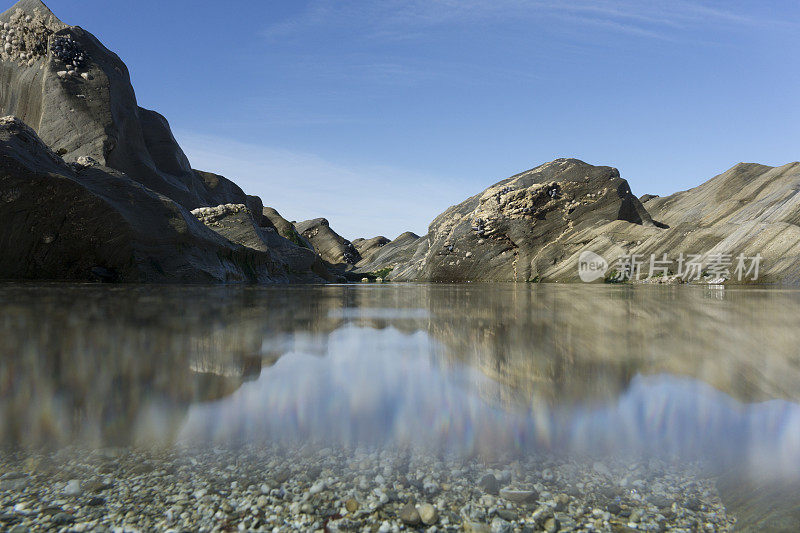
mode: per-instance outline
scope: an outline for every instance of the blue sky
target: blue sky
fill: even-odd
[[[50,0],[47,4],[63,21],[89,29],[128,64],[140,104],[165,114],[195,168],[223,173],[292,220],[324,216],[345,237],[395,236],[408,229],[422,234],[437,213],[505,177],[559,157],[576,157],[593,164],[616,166],[637,193],[667,194],[697,185],[741,161],[778,165],[800,159],[800,3],[795,0],[754,2],[634,1],[409,0],[357,1],[314,0],[202,2],[186,1]]]

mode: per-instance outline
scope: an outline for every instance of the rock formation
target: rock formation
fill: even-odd
[[[328,220],[321,218],[296,223],[295,227],[302,237],[308,240],[312,245],[315,251],[328,263],[335,268],[341,270],[352,270],[361,259],[360,254],[350,241],[346,240],[330,228]]]
[[[428,235],[415,251],[415,255],[409,264],[399,266],[392,274],[392,279],[421,279],[435,281],[530,281],[542,279],[552,267],[570,256],[580,248],[580,243],[569,241],[573,236],[591,234],[596,228],[615,222],[629,226],[656,227],[648,212],[631,192],[628,184],[612,167],[596,167],[574,159],[559,159],[502,181],[444,212],[431,223]]]
[[[0,208],[1,279],[92,280],[138,282],[259,282],[319,281],[332,277],[316,255],[281,238],[261,215],[262,202],[220,175],[193,170],[161,114],[138,107],[125,64],[86,30],[61,23],[40,0],[22,0],[0,16],[0,116],[9,115],[0,121]],[[247,213],[221,208],[220,220],[204,225],[188,211],[220,205],[240,205]]]
[[[406,264],[411,260],[415,253],[420,241],[420,237],[412,232],[405,232],[392,241],[385,244],[364,258],[358,264],[357,272],[367,274],[383,271],[384,275],[386,275],[397,267]]]
[[[293,224],[282,217],[278,211],[270,207],[263,207],[262,210],[263,219],[265,220],[265,225],[272,227],[276,230],[279,235],[299,246],[309,249],[313,249],[311,243],[306,239],[300,235]]]
[[[352,244],[356,249],[363,260],[367,260],[380,250],[384,246],[390,242],[390,240],[383,236],[379,236],[368,239],[360,238],[352,241]]]
[[[696,188],[664,197],[647,194],[638,199],[615,168],[591,165],[575,159],[559,159],[503,180],[444,212],[432,222],[425,237],[405,233],[390,243],[384,236],[350,242],[331,229],[327,220],[321,218],[293,224],[221,175],[193,169],[162,115],[138,106],[125,64],[86,30],[62,23],[40,0],[22,0],[0,16],[0,117],[0,160],[1,279],[42,279],[156,282],[250,282],[343,280],[374,276],[400,281],[578,281],[578,257],[589,250],[612,264],[628,256],[664,258],[663,281],[681,272],[680,255],[696,255],[704,265],[715,257],[727,257],[732,271],[736,255],[760,258],[759,282],[800,283],[800,199],[800,162],[777,167],[742,163]],[[737,281],[731,271],[704,273],[707,282]]]
[[[110,168],[122,172],[152,190],[170,198],[189,209],[226,203],[245,203],[245,195],[238,186],[220,176],[194,171],[173,136],[166,119],[157,113],[138,107],[127,68],[117,55],[107,49],[91,34],[79,27],[63,24],[40,0],[22,0],[0,16],[0,36],[5,42],[0,69],[3,90],[0,94],[1,115],[14,115],[33,128],[45,143],[68,162],[87,156]]]
[[[259,227],[247,206],[242,204],[227,204],[213,207],[195,209],[191,212],[205,225],[234,243],[269,254],[280,262],[287,271],[310,282],[318,281],[322,278],[332,282],[338,280],[330,272],[319,256],[307,246],[299,246],[282,237],[273,227]]]
[[[578,258],[585,250],[601,255],[611,266],[624,257],[639,257],[642,278],[647,277],[651,255],[661,260],[667,255],[664,267],[669,275],[680,273],[679,257],[697,256],[697,261],[708,266],[716,257],[728,262],[728,270],[714,281],[756,281],[760,283],[800,283],[800,202],[795,194],[800,184],[800,162],[777,167],[741,163],[698,187],[665,197],[646,195],[638,200],[615,168],[592,166],[574,159],[560,159],[502,181],[444,212],[432,222],[427,236],[398,246],[386,245],[366,263],[359,264],[359,273],[391,269],[390,279],[400,281],[578,281]],[[740,255],[750,258],[761,256],[759,278],[735,278],[736,259]]]
[[[288,267],[297,264],[276,253],[272,247],[256,246],[242,239],[242,246],[209,229],[182,206],[134,181],[124,174],[85,159],[69,166],[39,139],[33,130],[17,119],[7,117],[0,120],[0,229],[0,276],[4,279],[96,280],[128,282],[255,282],[289,281],[298,278]]]

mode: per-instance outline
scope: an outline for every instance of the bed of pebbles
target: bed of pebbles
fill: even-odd
[[[247,447],[238,449],[177,449],[155,451],[66,449],[55,453],[3,452],[0,461],[0,529],[17,532],[42,530],[65,531],[428,531],[517,532],[540,531],[727,531],[734,525],[721,504],[713,481],[702,476],[696,465],[677,466],[656,460],[559,460],[551,456],[529,455],[524,459],[497,461],[427,456],[395,451],[343,450],[324,448]]]

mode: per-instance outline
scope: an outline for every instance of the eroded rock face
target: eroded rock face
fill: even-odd
[[[331,229],[328,221],[324,217],[297,223],[295,227],[298,233],[310,242],[316,252],[328,263],[334,267],[345,270],[350,270],[361,260],[361,256],[351,242],[345,239]]]
[[[637,256],[647,262],[652,255],[661,260],[666,253],[670,272],[679,273],[679,257],[697,256],[696,260],[707,267],[717,257],[726,256],[730,264],[726,275],[710,276],[718,281],[798,284],[800,280],[800,202],[796,194],[800,184],[800,163],[795,162],[778,167],[741,163],[695,188],[668,196],[649,198],[644,206],[659,225],[633,225],[619,221],[599,225],[581,232],[565,236],[564,240],[570,249],[590,250],[601,255],[611,263],[622,256]],[[578,254],[557,263],[544,272],[543,280],[576,281]],[[748,257],[761,256],[758,279],[752,280],[752,273],[739,280],[735,271],[739,254]],[[647,276],[645,264],[642,275]]]
[[[389,239],[383,236],[379,236],[368,239],[360,238],[352,241],[353,246],[354,246],[363,260],[368,260],[380,250],[380,249],[391,241]]]
[[[392,241],[388,242],[360,261],[357,266],[357,272],[367,274],[383,271],[384,276],[400,266],[407,264],[411,261],[421,243],[424,249],[428,248],[424,246],[426,240],[411,232],[405,232]]]
[[[67,164],[38,138],[35,132],[14,116],[0,119],[0,214],[0,279],[40,279],[86,281],[94,280],[128,282],[264,282],[289,281],[294,278],[270,252],[247,247],[231,242],[205,226],[179,204],[150,190],[119,172],[101,165]]]
[[[318,255],[311,249],[295,245],[279,235],[274,228],[259,226],[255,221],[249,208],[243,204],[225,204],[214,207],[196,209],[191,212],[204,224],[230,241],[254,250],[270,254],[293,279],[311,282],[336,281],[336,277],[331,274]]]
[[[612,221],[621,221],[630,225],[655,227],[651,217],[614,168],[593,166],[575,159],[559,159],[499,182],[481,193],[447,210],[431,223],[424,248],[417,248],[411,262],[396,269],[392,279],[420,279],[436,281],[529,281],[539,279],[553,265],[571,256],[577,248],[567,241],[566,237],[590,230]]]
[[[134,282],[254,282],[321,281],[334,278],[316,254],[281,238],[261,212],[264,207],[259,197],[245,195],[237,185],[220,175],[194,170],[173,136],[165,117],[138,106],[125,64],[86,30],[61,23],[40,0],[23,0],[0,16],[0,112],[17,114],[0,120],[0,244],[4,248],[0,262],[0,279],[94,280]],[[187,210],[195,209],[202,222]]]
[[[277,231],[279,235],[299,246],[304,248],[313,249],[313,247],[309,241],[300,235],[293,224],[281,216],[278,211],[271,207],[262,207],[263,219],[272,227]]]
[[[648,277],[650,257],[663,261],[671,277],[681,272],[680,257],[689,258],[708,266],[717,258],[728,262],[728,273],[709,277],[717,282],[800,283],[800,202],[795,192],[800,188],[800,162],[776,167],[741,163],[696,188],[664,197],[643,195],[644,204],[634,196],[615,168],[592,166],[574,159],[560,159],[500,182],[440,215],[431,225],[429,234],[415,243],[402,246],[385,245],[380,252],[358,267],[360,272],[372,272],[391,267],[390,280],[477,281],[557,281],[580,282],[577,265],[581,252],[591,251],[608,261],[610,273],[621,258],[638,257],[642,278]],[[738,256],[761,257],[757,280],[751,273],[739,279],[736,272]]]
[[[759,281],[766,282],[799,283],[800,278],[800,198],[797,194],[800,184],[800,163],[795,162],[778,167],[749,163],[741,163],[695,188],[665,197],[653,198],[647,202],[647,210],[670,228],[653,233],[645,232],[637,236],[638,244],[632,248],[633,253],[647,255],[668,252],[673,256],[680,252],[687,254],[702,254],[705,260],[715,254],[725,254],[753,256],[760,253],[762,269]]]
[[[244,194],[239,187],[222,177],[194,171],[173,136],[166,120],[158,113],[138,107],[127,68],[117,55],[105,48],[93,35],[79,27],[63,24],[40,0],[22,0],[0,16],[0,81],[5,89],[0,94],[0,115],[15,115],[34,129],[45,143],[70,163],[81,156],[90,157],[103,165],[126,174],[132,179],[190,209],[227,203],[246,203]]]

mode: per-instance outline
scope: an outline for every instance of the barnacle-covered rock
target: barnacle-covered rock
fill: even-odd
[[[554,264],[572,255],[579,247],[563,238],[612,221],[621,221],[630,225],[654,227],[653,221],[617,170],[611,167],[593,166],[575,159],[559,159],[497,183],[479,194],[447,210],[433,221],[425,239],[415,245],[414,255],[408,263],[399,265],[391,275],[392,279],[422,279],[440,281],[527,281],[539,279]]]
[[[246,203],[246,196],[240,188],[224,177],[194,170],[175,139],[165,118],[157,113],[138,106],[127,68],[117,55],[110,51],[91,34],[79,27],[64,24],[39,0],[22,0],[0,15],[0,75],[4,82],[4,90],[0,92],[0,115],[14,115],[35,128],[40,138],[67,161],[74,161],[81,156],[90,156],[103,165],[126,174],[150,189],[174,200],[188,209],[231,203]]]

